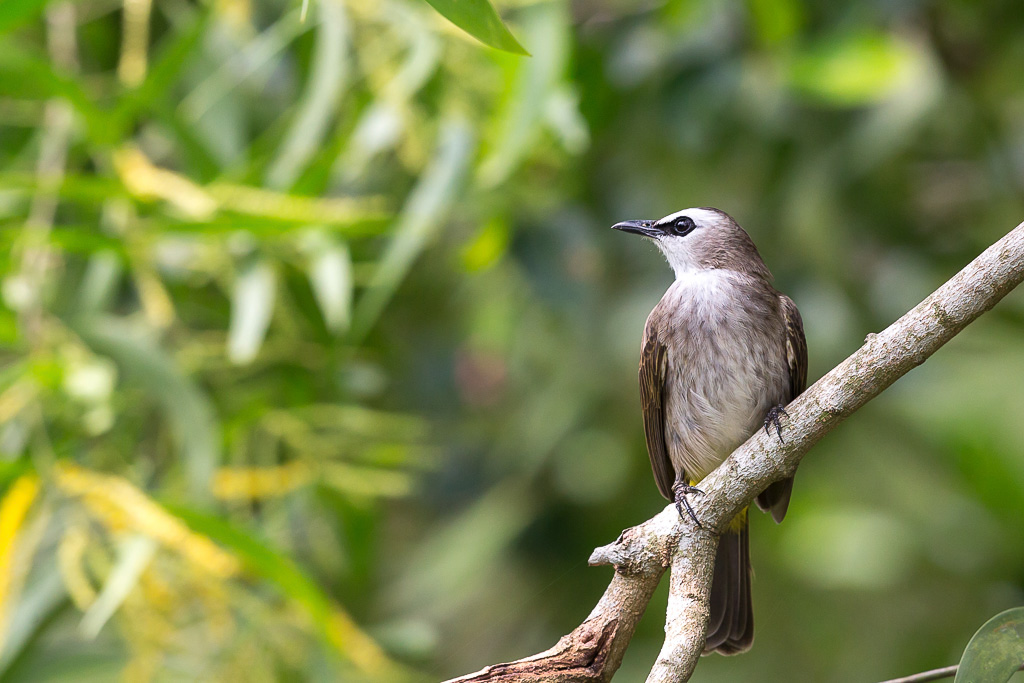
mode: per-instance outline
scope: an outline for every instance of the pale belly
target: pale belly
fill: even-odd
[[[765,310],[768,292],[760,300],[746,295],[739,307],[735,303],[741,296],[728,288],[733,284],[721,277],[711,286],[702,281],[696,286],[678,282],[666,293],[665,303],[679,313],[660,334],[670,342],[664,396],[665,408],[665,439],[670,459],[677,471],[683,470],[689,479],[698,481],[715,469],[727,456],[762,426],[769,409],[785,401],[789,383],[789,371],[785,355],[785,328],[777,308]],[[778,293],[769,290],[777,302]]]
[[[681,468],[693,481],[699,481],[716,468],[734,450],[762,426],[765,415],[778,401],[771,398],[779,393],[757,369],[742,365],[734,366],[726,376],[698,374],[683,368],[672,368],[670,363],[670,375],[675,375],[665,388],[666,418],[665,422],[666,442],[670,458],[677,471]]]

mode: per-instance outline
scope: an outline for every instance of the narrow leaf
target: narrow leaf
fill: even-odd
[[[326,1],[317,4],[317,36],[311,62],[311,73],[301,100],[297,105],[296,114],[277,156],[266,175],[267,184],[271,187],[281,189],[290,187],[309,160],[318,150],[341,101],[341,95],[349,75],[350,67],[346,50],[349,40],[349,29],[344,7],[341,3]]]
[[[100,594],[83,616],[80,626],[82,633],[89,638],[95,638],[102,628],[135,587],[143,572],[149,564],[157,549],[156,541],[145,535],[137,534],[126,538],[119,544],[116,564],[108,577]]]
[[[310,238],[308,251],[309,255],[308,275],[314,295],[328,329],[335,333],[344,332],[349,327],[353,288],[352,265],[349,251],[346,244],[323,233],[316,233]]]
[[[235,364],[246,364],[255,359],[262,344],[270,321],[273,308],[276,278],[271,264],[264,262],[256,262],[249,266],[240,274],[235,283],[232,298],[231,319],[228,340],[228,358]]]
[[[486,45],[515,54],[529,56],[528,52],[521,46],[502,21],[494,7],[486,0],[426,0],[431,6],[450,21]]]
[[[394,665],[376,643],[358,627],[349,615],[312,579],[289,557],[276,551],[245,530],[216,517],[179,506],[166,506],[197,533],[202,534],[234,551],[250,571],[272,582],[286,595],[305,609],[327,640],[350,658],[352,662],[367,672],[391,672],[397,675]]]
[[[58,611],[66,604],[67,594],[55,562],[37,562],[27,578],[27,584],[23,590],[6,627],[2,645],[0,649],[0,680],[7,681],[14,680],[13,671],[27,650],[31,649],[35,640],[40,637],[43,625],[49,622]],[[29,677],[21,680],[34,680]]]
[[[171,426],[182,462],[188,474],[193,500],[204,500],[208,498],[209,482],[215,467],[220,459],[220,430],[212,404],[197,386],[186,377],[167,354],[154,343],[120,320],[104,317],[76,324],[76,332],[97,352],[111,357],[123,368],[128,379],[134,382],[160,405]]]
[[[532,60],[515,60],[511,65],[510,84],[495,116],[496,120],[489,153],[480,166],[480,179],[487,186],[492,187],[504,181],[531,149],[540,133],[544,115],[544,106],[553,96],[564,73],[569,54],[571,39],[566,8],[558,3],[542,3],[522,10],[523,29],[536,47]]]
[[[462,184],[466,170],[475,148],[473,133],[467,120],[454,116],[442,123],[437,152],[411,193],[400,215],[392,238],[354,315],[353,330],[354,341],[360,341],[373,325],[413,263],[439,229]]]

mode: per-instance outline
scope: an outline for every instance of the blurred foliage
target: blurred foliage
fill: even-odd
[[[815,0],[697,0],[498,3],[529,59],[483,47],[420,0],[310,0],[304,20],[298,3],[166,0],[7,0],[0,7],[0,676],[5,680],[434,680],[545,649],[586,616],[610,577],[584,565],[590,551],[661,508],[644,453],[635,375],[641,324],[672,276],[652,247],[606,229],[618,219],[657,217],[688,206],[718,205],[739,219],[805,317],[813,380],[913,305],[1024,215],[1024,8],[1011,0],[839,4]],[[1024,549],[1018,541],[1024,502],[1024,297],[1018,292],[824,440],[802,466],[787,523],[752,522],[758,640],[749,655],[703,660],[694,680],[877,680],[956,662],[975,625],[1024,599]],[[664,594],[659,592],[617,678],[640,681],[660,647]]]
[[[492,5],[486,0],[427,0],[437,11],[487,45],[516,54],[529,55],[509,31]]]

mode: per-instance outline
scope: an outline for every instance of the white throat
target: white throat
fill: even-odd
[[[692,255],[684,242],[685,238],[673,237],[667,237],[656,241],[657,245],[675,274],[676,279],[680,280],[704,270],[693,260]]]

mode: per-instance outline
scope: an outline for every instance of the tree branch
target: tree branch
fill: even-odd
[[[491,666],[447,683],[494,681],[544,683],[608,682],[621,663],[623,653],[666,566],[672,565],[664,645],[648,678],[648,683],[675,683],[688,680],[703,649],[714,559],[720,530],[770,484],[793,473],[805,453],[839,423],[923,361],[1024,280],[1024,226],[1023,222],[904,316],[880,333],[869,335],[862,347],[789,404],[784,443],[759,430],[700,484],[705,495],[690,498],[703,529],[681,521],[672,504],[646,522],[623,532],[615,543],[596,549],[590,559],[592,565],[613,564],[616,576],[586,621],[549,650],[515,662]]]

